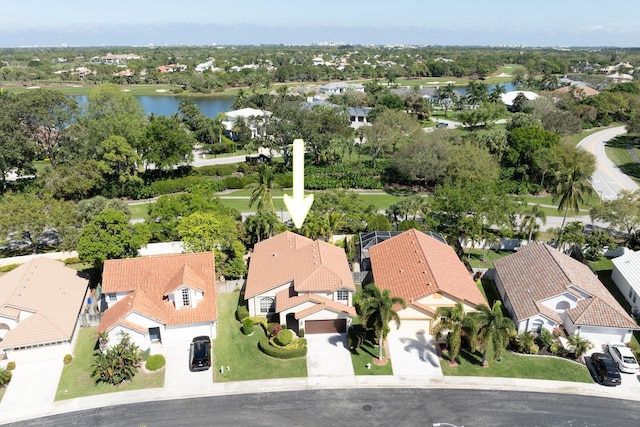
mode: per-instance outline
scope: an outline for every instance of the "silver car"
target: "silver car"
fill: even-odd
[[[634,374],[640,372],[640,367],[630,348],[619,342],[610,342],[607,347],[609,353],[617,365],[621,372]]]

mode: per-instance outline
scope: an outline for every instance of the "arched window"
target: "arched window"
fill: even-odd
[[[532,322],[532,326],[531,331],[535,333],[540,333],[542,329],[543,325],[543,321],[539,319],[537,319]]]
[[[260,312],[263,313],[268,313],[275,312],[275,308],[274,299],[270,297],[265,297],[260,300]]]
[[[570,306],[569,302],[565,301],[559,301],[556,306],[556,310],[560,311],[564,311],[570,308]]]

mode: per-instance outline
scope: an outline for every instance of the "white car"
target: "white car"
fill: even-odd
[[[616,363],[621,372],[634,374],[640,372],[640,367],[630,348],[619,342],[610,342],[607,347],[609,353]]]

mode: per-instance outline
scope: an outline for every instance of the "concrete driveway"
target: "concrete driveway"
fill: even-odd
[[[391,323],[391,330],[387,338],[393,370],[393,374],[397,376],[443,376],[438,357],[436,352],[435,341],[422,327],[407,321],[401,323],[400,329],[395,329],[395,324]]]
[[[306,335],[307,343],[308,347],[307,352],[307,365],[308,377],[315,377],[322,376],[326,377],[353,376],[354,372],[350,353],[347,346],[347,335],[344,333],[334,333],[332,334],[316,334]]]
[[[174,342],[164,345],[164,349],[166,361],[166,367],[164,388],[175,390],[193,391],[198,390],[206,390],[210,389],[213,382],[213,372],[214,366],[205,371],[190,372],[189,367],[189,358],[191,339]]]
[[[29,350],[29,357],[17,360],[11,381],[0,404],[0,413],[15,410],[23,410],[29,408],[35,409],[50,407],[54,400],[63,366],[63,354],[52,347]]]

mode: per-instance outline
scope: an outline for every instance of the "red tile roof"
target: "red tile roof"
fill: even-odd
[[[313,293],[305,293],[298,295],[292,295],[290,289],[285,289],[277,293],[276,298],[276,312],[280,312],[299,305],[306,302],[312,302],[314,305],[301,311],[296,314],[296,319],[299,319],[324,309],[328,309],[335,312],[344,313],[354,318],[357,314],[354,308],[339,302],[328,299]]]
[[[315,241],[300,235],[287,231],[276,236],[256,244],[250,259],[245,292],[245,298],[247,299],[292,281],[296,292],[333,292],[339,289],[355,291],[355,287],[344,249],[319,240]]]
[[[127,296],[112,306],[104,313],[98,330],[102,332],[110,329],[118,323],[125,324],[124,317],[133,312],[148,317],[166,325],[178,325],[217,320],[215,285],[215,271],[214,256],[212,252],[168,255],[105,261],[103,274],[102,293],[113,293],[130,292]],[[198,302],[196,307],[184,307],[177,310],[173,303],[163,298],[183,285],[204,292],[204,298]]]
[[[515,315],[519,321],[540,313],[540,302],[567,292],[581,296],[580,290],[591,296],[580,300],[575,308],[568,310],[567,314],[576,325],[611,327],[639,330],[640,328],[619,304],[588,266],[543,243],[535,242],[525,246],[513,254],[495,261],[494,266],[507,295]]]
[[[409,306],[426,296],[439,292],[445,294],[474,306],[487,303],[483,297],[469,272],[451,247],[415,229],[411,229],[386,241],[376,244],[369,249],[374,281],[380,289],[390,289],[392,296],[402,297]]]

